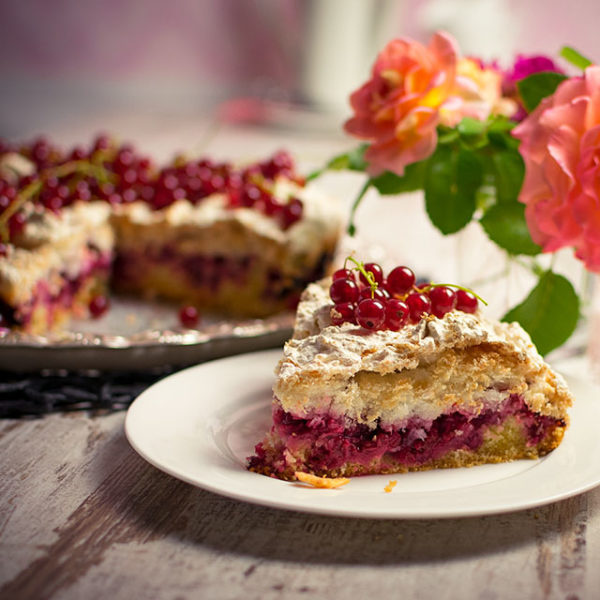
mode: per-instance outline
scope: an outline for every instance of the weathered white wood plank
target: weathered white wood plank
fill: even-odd
[[[94,418],[82,414],[49,416],[39,420],[0,421],[0,598],[58,598],[66,600],[85,598],[254,598],[258,599],[327,597],[336,600],[376,597],[489,599],[511,598],[595,598],[600,587],[600,489],[547,507],[511,514],[469,519],[402,521],[335,518],[275,510],[233,501],[190,486],[158,471],[135,454],[123,435],[124,413]]]

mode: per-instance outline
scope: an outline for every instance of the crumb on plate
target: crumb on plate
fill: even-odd
[[[386,493],[390,493],[396,485],[397,484],[397,480],[390,480],[386,486],[385,486],[384,490]]]
[[[317,488],[323,488],[332,489],[340,487],[350,482],[350,478],[335,478],[319,477],[315,475],[298,471],[294,473],[298,480]]]

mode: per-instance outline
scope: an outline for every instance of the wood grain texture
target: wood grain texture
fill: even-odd
[[[0,599],[161,598],[285,599],[428,598],[482,599],[519,598],[580,600],[600,597],[600,490],[534,510],[496,516],[465,519],[404,521],[336,518],[271,509],[230,500],[199,489],[167,476],[141,459],[129,446],[123,434],[124,412],[101,417],[89,417],[83,414],[55,415],[38,420],[0,421]]]

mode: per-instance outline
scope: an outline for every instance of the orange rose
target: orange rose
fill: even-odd
[[[368,172],[373,176],[388,170],[402,176],[406,165],[425,159],[434,151],[437,141],[436,127],[440,121],[439,110],[450,97],[454,89],[458,54],[455,41],[447,34],[435,33],[427,47],[417,42],[404,39],[393,40],[379,54],[373,67],[371,79],[351,95],[350,101],[355,115],[345,123],[345,129],[348,133],[372,142],[364,155],[369,164]]]

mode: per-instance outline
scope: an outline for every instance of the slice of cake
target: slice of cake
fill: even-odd
[[[88,306],[93,297],[106,293],[113,253],[114,234],[108,222],[110,206],[102,202],[77,203],[65,209],[60,217],[49,211],[31,211],[21,232],[14,237],[11,244],[2,245],[2,252],[0,256],[0,326],[18,328],[33,333],[40,334],[57,327],[74,315],[87,316]]]
[[[76,190],[71,190],[54,175],[41,178],[37,173],[52,160],[60,160],[61,156],[47,145],[40,163],[0,143],[0,330],[17,329],[39,334],[58,327],[73,315],[82,316],[87,314],[89,304],[92,299],[106,292],[113,255],[114,235],[109,223],[110,205],[99,201],[81,201]],[[74,176],[78,165],[72,162],[66,166],[58,167],[58,174]],[[69,194],[73,196],[70,204],[65,202]]]
[[[100,135],[88,150],[77,147],[66,153],[42,139],[28,146],[13,147],[0,143],[0,327],[41,334],[58,326],[70,316],[97,312],[93,303],[111,289],[141,298],[158,297],[173,301],[177,306],[237,317],[264,317],[295,308],[303,288],[328,273],[343,222],[338,205],[305,186],[290,156],[281,150],[266,160],[239,167],[204,159],[175,158],[173,162],[159,169],[128,145],[119,145]]]
[[[567,409],[573,400],[562,378],[545,363],[520,325],[487,321],[479,312],[477,298],[466,291],[431,285],[418,289],[407,268],[397,268],[384,280],[362,287],[354,280],[327,281],[309,285],[299,304],[293,338],[285,345],[284,354],[277,367],[272,410],[273,427],[248,460],[249,470],[283,479],[295,479],[297,472],[329,477],[402,472],[438,468],[466,466],[540,457],[558,447],[568,423]]]

